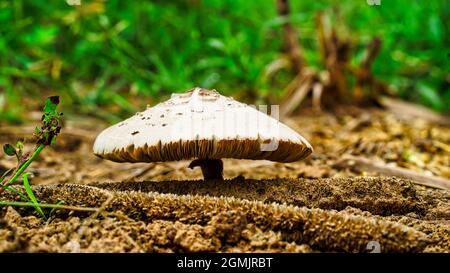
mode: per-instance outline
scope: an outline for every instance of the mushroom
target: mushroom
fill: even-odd
[[[276,119],[258,110],[254,107],[239,102],[230,97],[223,96],[214,90],[208,90],[196,87],[185,93],[172,94],[171,98],[154,106],[104,130],[96,138],[93,149],[94,153],[99,157],[117,162],[153,162],[176,161],[186,159],[194,159],[188,167],[192,168],[200,166],[205,179],[222,179],[223,167],[222,158],[265,160],[281,162],[294,162],[305,158],[312,153],[312,146],[298,133]]]

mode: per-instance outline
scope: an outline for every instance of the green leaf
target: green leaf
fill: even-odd
[[[59,97],[57,96],[53,96],[46,99],[44,109],[44,113],[48,114],[53,113],[56,111],[57,106],[59,103]]]
[[[3,146],[3,150],[6,155],[11,156],[15,156],[16,154],[16,150],[13,145],[9,144],[4,144]]]
[[[36,27],[23,35],[22,40],[26,43],[30,45],[41,46],[43,46],[47,44],[51,44],[57,37],[58,34],[60,30],[58,26],[54,25],[45,26],[41,25],[43,26]]]
[[[431,87],[429,85],[420,83],[417,90],[421,97],[424,102],[432,107],[436,110],[442,110],[444,107],[443,103],[437,91]]]
[[[24,173],[22,177],[23,178],[24,186],[25,190],[27,194],[31,200],[31,202],[34,206],[37,212],[44,218],[45,218],[45,214],[44,213],[39,205],[38,201],[35,196],[32,190],[28,180],[28,175],[31,173]]]
[[[24,146],[24,143],[21,141],[17,141],[16,144],[16,148],[20,150],[23,150]]]

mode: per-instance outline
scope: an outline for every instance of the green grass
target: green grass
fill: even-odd
[[[82,6],[70,6],[64,1],[52,1],[0,0],[0,120],[18,122],[24,109],[20,106],[24,98],[40,98],[42,92],[59,93],[66,109],[81,113],[95,113],[107,119],[126,115],[173,92],[185,90],[194,86],[219,89],[227,95],[248,93],[260,98],[270,93],[279,94],[293,76],[287,71],[280,72],[274,81],[263,76],[266,66],[278,57],[281,44],[283,19],[276,15],[274,0],[245,1],[231,0],[224,1],[214,0],[142,1],[138,3],[118,0],[98,1],[81,0]],[[308,63],[317,67],[321,66],[317,45],[314,17],[317,11],[326,11],[348,37],[358,42],[352,62],[362,59],[365,46],[373,35],[381,36],[383,43],[382,51],[373,66],[377,76],[391,83],[402,97],[418,102],[440,111],[450,111],[450,105],[448,48],[449,44],[448,26],[450,10],[447,0],[430,0],[425,3],[419,0],[382,1],[381,6],[368,6],[364,0],[326,1],[291,1],[292,9],[290,20],[299,28],[301,41]],[[128,99],[134,96],[146,97],[137,104]]]

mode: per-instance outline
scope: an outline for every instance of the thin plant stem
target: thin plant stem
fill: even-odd
[[[26,169],[35,159],[45,147],[45,145],[44,144],[40,144],[35,150],[29,159],[22,165],[20,167],[11,179],[5,183],[4,183],[5,185],[12,184]]]
[[[45,208],[64,209],[68,210],[81,211],[94,212],[98,211],[98,208],[86,207],[71,206],[54,204],[44,204],[40,203],[36,204],[25,202],[5,201],[0,201],[0,206],[16,206],[29,207],[33,207],[37,206],[41,208]]]

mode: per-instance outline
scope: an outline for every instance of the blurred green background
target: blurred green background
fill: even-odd
[[[275,0],[241,1],[235,0],[121,1],[117,0],[97,1],[81,0],[81,6],[72,5],[78,0],[0,0],[0,120],[19,122],[32,101],[42,102],[44,95],[55,94],[62,96],[65,111],[96,115],[109,120],[124,116],[166,97],[172,92],[183,91],[195,86],[218,89],[227,95],[249,93],[263,98],[269,94],[281,95],[283,88],[294,78],[290,71],[280,71],[275,80],[270,80],[264,75],[268,65],[279,57],[283,41],[282,25],[285,19],[277,16]],[[357,44],[352,55],[352,62],[358,62],[363,56],[365,47],[371,38],[377,35],[383,40],[382,50],[374,64],[374,74],[391,85],[400,96],[443,112],[450,111],[449,21],[450,7],[448,0],[411,0],[381,1],[381,6],[369,6],[365,0],[291,1],[291,21],[298,30],[305,57],[309,65],[321,68],[314,17],[317,11],[324,11],[343,34]]]

